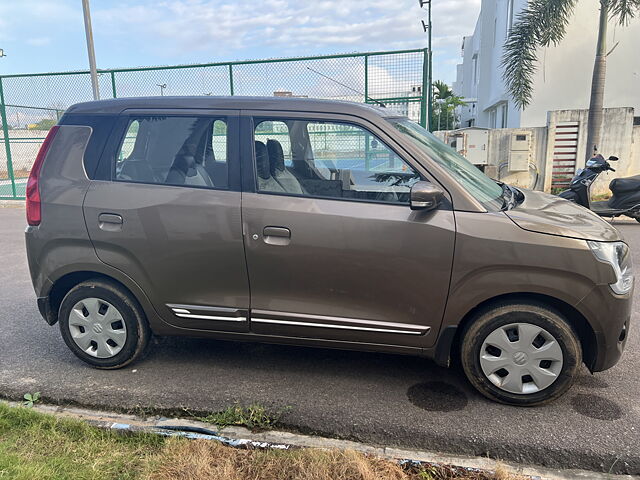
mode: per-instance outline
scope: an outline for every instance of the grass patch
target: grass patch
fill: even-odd
[[[38,478],[55,479],[137,479],[146,466],[145,458],[161,451],[166,439],[152,434],[125,435],[112,431],[98,429],[76,420],[59,419],[53,416],[42,414],[26,408],[17,408],[0,403],[0,478],[21,479],[29,480]]]
[[[414,465],[401,466],[395,462],[349,450],[296,449],[287,451],[279,450],[243,450],[230,448],[216,442],[198,440],[186,443],[170,439],[165,449],[166,455],[152,465],[147,478],[155,480],[167,480],[214,479],[237,480],[253,479],[260,480],[448,480],[453,479],[476,480],[515,480],[519,478],[500,470],[494,473],[482,472],[471,472],[461,468],[437,465],[418,466]]]
[[[222,411],[210,414],[204,417],[198,418],[203,422],[215,424],[221,429],[228,426],[243,426],[248,428],[253,431],[262,431],[272,429],[276,427],[282,415],[288,410],[287,408],[274,412],[261,405],[254,404],[246,407],[238,405],[231,406]]]
[[[153,434],[131,433],[126,434],[95,428],[77,420],[61,419],[21,407],[11,407],[0,402],[0,477],[21,480],[40,478],[56,480],[69,479],[91,479],[190,480],[194,479],[255,480],[448,480],[453,479],[476,480],[514,480],[518,478],[505,473],[470,472],[461,468],[437,465],[405,465],[352,451],[310,449],[276,450],[244,450],[228,447],[214,441],[198,440],[193,441],[175,437],[168,438]]]

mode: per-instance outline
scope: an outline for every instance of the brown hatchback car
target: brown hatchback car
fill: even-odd
[[[58,322],[65,343],[81,360],[100,368],[119,368],[141,357],[152,333],[403,353],[430,357],[442,366],[459,361],[471,383],[485,396],[509,404],[534,405],[555,399],[569,389],[583,361],[592,372],[610,369],[622,355],[628,333],[633,279],[629,249],[615,229],[585,208],[543,193],[518,189],[492,180],[421,127],[387,109],[346,102],[285,98],[197,97],[123,98],[73,105],[50,132],[36,160],[27,185],[27,252],[40,312],[50,326]]]

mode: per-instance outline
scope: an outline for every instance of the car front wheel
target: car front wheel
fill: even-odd
[[[467,377],[477,390],[490,399],[503,403],[525,406],[539,405],[557,399],[571,387],[582,360],[581,346],[577,335],[562,315],[553,309],[537,303],[502,303],[481,311],[469,325],[463,335],[461,349],[461,362]]]

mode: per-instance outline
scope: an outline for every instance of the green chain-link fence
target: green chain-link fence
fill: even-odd
[[[289,95],[384,104],[425,125],[427,113],[428,52],[424,49],[360,53],[323,56],[172,66],[98,70],[100,98],[171,95],[245,95],[258,96]],[[48,131],[71,104],[93,99],[89,71],[71,72],[8,75],[0,77],[0,199],[23,199],[28,175],[38,150]]]

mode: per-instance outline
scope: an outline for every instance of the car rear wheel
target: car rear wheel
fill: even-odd
[[[84,361],[98,368],[113,369],[124,367],[142,356],[149,342],[150,332],[144,313],[134,298],[121,287],[114,283],[102,280],[91,280],[79,284],[69,291],[62,301],[59,311],[59,325],[63,339],[74,354]]]
[[[578,337],[563,316],[555,310],[538,303],[506,303],[496,305],[480,312],[464,332],[461,348],[461,362],[466,375],[477,390],[490,399],[509,404],[527,406],[539,405],[554,400],[566,392],[572,385],[582,360],[582,352]]]

